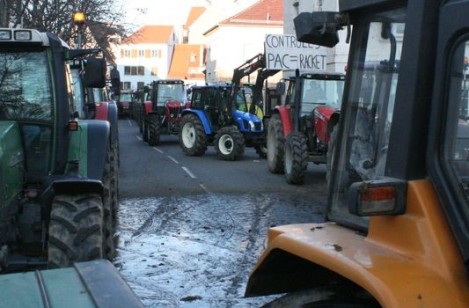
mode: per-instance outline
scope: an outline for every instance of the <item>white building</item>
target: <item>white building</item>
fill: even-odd
[[[284,34],[290,34],[295,35],[295,32],[293,20],[298,14],[302,12],[325,11],[338,11],[338,0],[284,0]],[[327,48],[327,59],[326,70],[332,72],[345,73],[345,68],[348,57],[349,45],[345,43],[347,31],[346,30],[338,32],[340,41],[334,48]],[[292,74],[293,72],[288,73]]]
[[[120,73],[121,83],[124,90],[130,89],[135,90],[138,88],[150,83],[155,80],[167,78],[172,58],[174,47],[177,40],[173,26],[163,25],[146,25],[116,46],[115,52],[117,67]]]

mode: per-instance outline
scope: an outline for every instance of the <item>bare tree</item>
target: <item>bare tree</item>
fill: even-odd
[[[0,0],[0,27],[16,27],[31,28],[46,32],[51,32],[56,34],[71,46],[76,46],[77,39],[79,31],[81,31],[83,46],[103,49],[111,63],[113,63],[113,57],[110,51],[110,40],[117,36],[124,36],[126,29],[119,23],[123,18],[123,14],[116,9],[115,0]],[[82,12],[85,16],[86,20],[81,28],[73,22],[73,17],[76,12]]]

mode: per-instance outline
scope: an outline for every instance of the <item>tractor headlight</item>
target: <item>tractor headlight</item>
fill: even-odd
[[[251,131],[255,131],[255,125],[253,121],[249,121],[249,126]]]

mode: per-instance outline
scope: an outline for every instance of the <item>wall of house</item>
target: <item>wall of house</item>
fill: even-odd
[[[210,84],[219,81],[231,81],[233,70],[244,63],[244,62],[260,53],[264,53],[264,43],[266,34],[280,34],[284,31],[281,26],[272,27],[262,26],[228,26],[222,25],[214,32],[207,36],[207,43],[210,49],[208,55],[207,72],[210,74],[206,76]]]
[[[291,34],[295,35],[293,20],[295,16],[302,12],[323,11],[338,11],[338,0],[284,0],[284,34]],[[345,42],[347,33],[345,29],[344,31],[340,31],[339,35],[340,43],[333,48],[328,48],[327,67],[327,71],[345,73],[345,68],[348,57],[349,46]],[[285,76],[294,74],[294,72],[286,72]]]
[[[174,47],[174,43],[170,43],[168,44],[123,44],[118,46],[116,50],[116,58],[117,68],[120,72],[121,82],[124,86],[123,89],[129,89],[136,90],[139,84],[147,85],[148,84],[155,80],[167,78]]]

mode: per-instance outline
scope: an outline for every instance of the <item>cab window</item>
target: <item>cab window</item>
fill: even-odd
[[[448,98],[448,112],[444,135],[444,142],[441,143],[442,161],[449,177],[456,185],[453,185],[456,190],[455,194],[461,196],[464,200],[456,203],[458,216],[466,221],[469,221],[469,120],[467,115],[467,111],[469,104],[468,98],[469,74],[469,36],[458,43],[454,50],[449,75]]]
[[[350,87],[346,102],[345,130],[339,143],[341,147],[335,178],[332,184],[332,193],[331,206],[329,210],[329,219],[360,229],[367,230],[367,219],[349,214],[348,208],[348,196],[350,185],[356,182],[376,180],[384,176],[391,125],[393,121],[394,101],[399,79],[399,67],[405,23],[405,10],[398,9],[377,14],[366,20],[354,26],[354,35],[360,35],[361,46],[352,56],[353,61],[349,70],[351,77]]]

